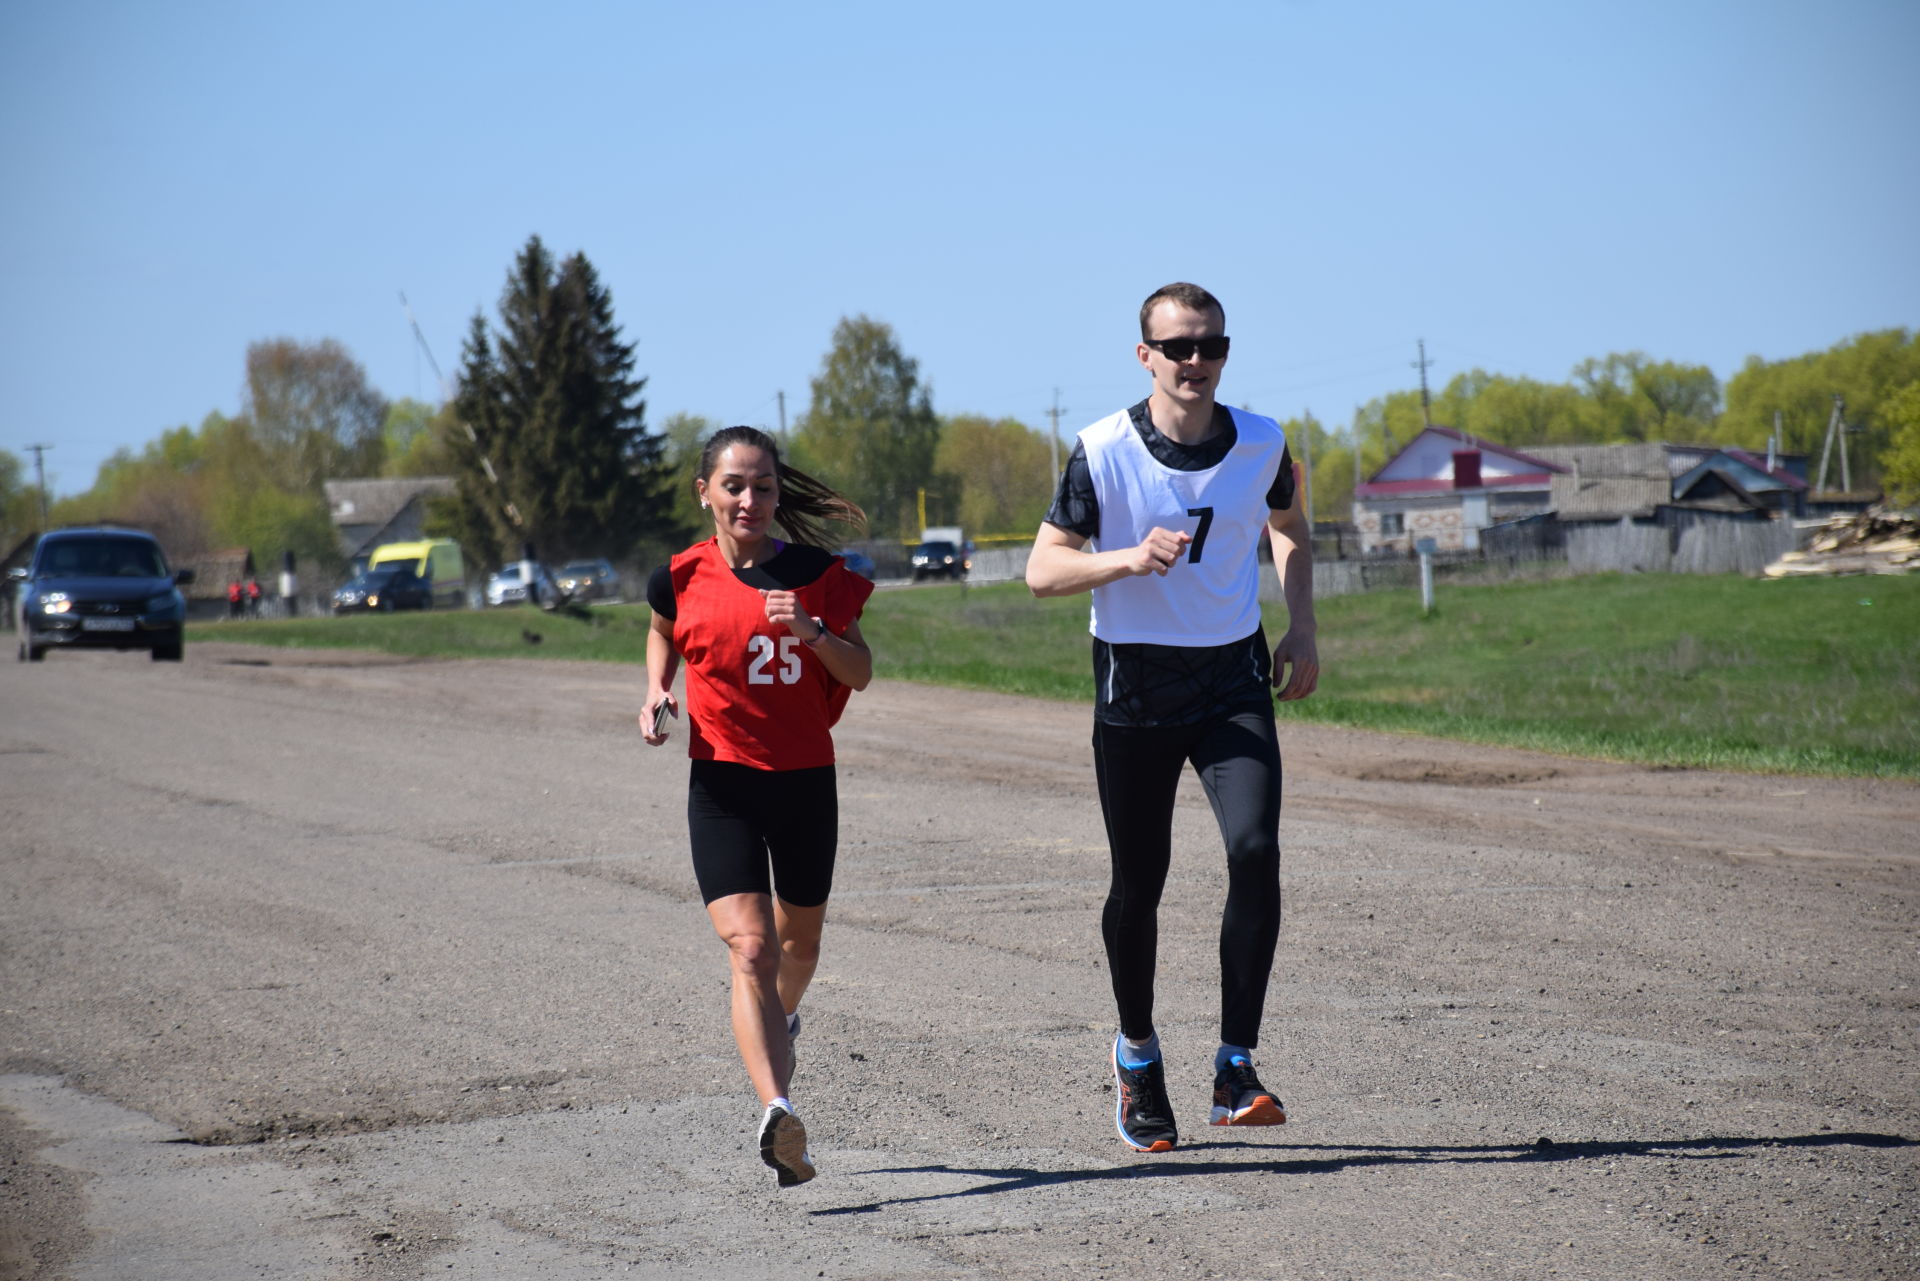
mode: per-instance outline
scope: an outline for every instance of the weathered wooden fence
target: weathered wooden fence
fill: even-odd
[[[1643,572],[1759,575],[1765,566],[1799,544],[1799,534],[1789,521],[1718,521],[1677,528],[1616,523],[1570,524],[1564,527],[1564,548],[1549,542],[1513,542],[1475,552],[1442,553],[1434,558],[1435,576],[1443,581],[1502,581],[1605,572]],[[1418,560],[1407,556],[1362,559],[1317,559],[1314,566],[1315,595],[1322,597],[1418,586]],[[970,579],[976,584],[1023,579],[1030,545],[975,550]],[[1273,566],[1262,564],[1261,599],[1281,598]]]
[[[1799,533],[1788,520],[1703,522],[1678,528],[1620,523],[1568,525],[1566,533],[1568,568],[1575,574],[1606,572],[1662,572],[1708,574],[1735,573],[1759,575],[1765,566],[1799,545]]]

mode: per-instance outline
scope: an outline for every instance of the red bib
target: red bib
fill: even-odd
[[[831,675],[815,652],[782,625],[768,621],[761,591],[741,581],[721,556],[714,538],[676,554],[669,565],[675,599],[674,646],[685,662],[690,757],[732,762],[767,770],[792,770],[833,764],[834,752],[830,731],[847,703],[851,690]],[[828,629],[840,636],[859,615],[874,586],[835,558],[815,581],[793,588],[805,613],[823,619]]]

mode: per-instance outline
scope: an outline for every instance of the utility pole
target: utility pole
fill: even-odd
[[[1843,397],[1836,393],[1833,398],[1833,406],[1825,438],[1815,492],[1825,492],[1828,465],[1835,436],[1839,428],[1843,409]],[[1845,468],[1845,446],[1842,442],[1843,472]]]
[[[1301,434],[1302,444],[1302,488],[1305,492],[1302,496],[1303,510],[1307,523],[1310,539],[1312,532],[1312,508],[1311,491],[1312,469],[1312,429],[1314,421],[1310,409],[1305,412]]]
[[[1850,430],[1842,420],[1838,424],[1838,432],[1841,463],[1842,493],[1852,493],[1847,438]],[[1841,412],[1838,406],[1840,397],[1836,394],[1836,420]]]
[[[1361,460],[1362,444],[1359,406],[1355,407],[1350,434],[1353,450],[1353,487],[1349,497],[1349,522],[1356,532],[1356,549],[1365,547],[1364,541],[1360,536],[1359,488],[1361,484],[1362,470]]]
[[[1058,422],[1062,413],[1067,412],[1059,403],[1059,390],[1055,387],[1052,407],[1044,412],[1048,414],[1051,424],[1049,435],[1050,453],[1050,482],[1057,481],[1060,473]]]
[[[787,426],[784,391],[777,391],[778,410],[780,427],[779,431],[780,437],[784,442],[787,432]]]
[[[1356,494],[1361,483],[1362,473],[1361,453],[1362,449],[1362,438],[1360,427],[1359,409],[1356,407],[1351,434],[1353,445],[1353,451],[1354,489]]]
[[[1432,363],[1424,355],[1424,338],[1419,340],[1419,359],[1411,364],[1419,370],[1421,383],[1421,401],[1423,416],[1423,423],[1427,428],[1432,426],[1430,411],[1430,398],[1426,371]]]
[[[1781,444],[1781,411],[1777,409],[1773,413],[1773,428],[1769,440],[1769,451],[1767,461],[1767,468],[1770,474],[1777,467],[1777,460]]]
[[[50,444],[31,444],[24,447],[35,454],[36,475],[41,511],[41,532],[45,532],[49,523],[48,496],[44,472],[44,452],[54,447]]]

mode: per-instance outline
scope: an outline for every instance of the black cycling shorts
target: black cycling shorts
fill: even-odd
[[[796,908],[824,905],[830,893],[837,845],[837,785],[834,765],[783,771],[761,770],[733,762],[691,760],[688,817],[693,863],[704,904],[739,893],[776,894]]]

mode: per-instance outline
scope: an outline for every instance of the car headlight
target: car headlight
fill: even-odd
[[[173,603],[173,596],[170,592],[160,594],[151,598],[143,604],[142,610],[149,613],[162,612],[170,609]]]
[[[41,607],[44,613],[51,614],[66,614],[72,609],[72,602],[66,592],[52,592],[41,598]]]

